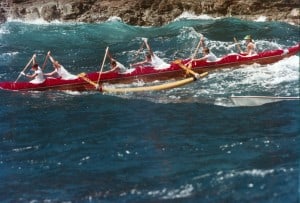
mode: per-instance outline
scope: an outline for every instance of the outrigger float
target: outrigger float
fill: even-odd
[[[246,56],[239,54],[230,54],[226,55],[215,62],[197,61],[192,62],[190,69],[185,65],[192,59],[178,60],[171,63],[169,67],[161,69],[149,66],[141,66],[130,69],[123,73],[113,72],[101,72],[81,73],[77,79],[67,80],[56,78],[47,78],[42,84],[33,84],[29,82],[20,82],[16,81],[4,82],[0,82],[0,89],[14,91],[34,91],[57,90],[88,91],[115,92],[146,91],[153,91],[178,87],[192,82],[207,75],[207,72],[214,70],[223,68],[238,67],[242,65],[248,65],[256,63],[262,65],[274,63],[278,61],[296,54],[300,51],[300,43],[285,49],[280,49],[264,51],[252,56]],[[184,78],[188,72],[192,77],[187,78],[177,81],[165,84],[147,87],[137,87],[116,89],[106,87],[105,84],[126,84],[134,82],[138,80],[142,80],[145,82],[149,82],[157,80],[166,80]]]

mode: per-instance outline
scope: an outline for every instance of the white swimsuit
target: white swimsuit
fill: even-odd
[[[30,81],[30,83],[35,84],[39,84],[44,82],[45,80],[43,73],[40,67],[38,67],[38,68],[35,72],[34,70],[34,74],[37,74],[35,78],[34,79]]]
[[[217,60],[217,57],[212,53],[210,53],[206,55],[206,60],[209,62],[213,62]]]
[[[151,63],[154,67],[159,69],[168,68],[170,65],[165,62],[156,55],[154,54],[151,58]]]
[[[70,73],[61,65],[60,64],[60,68],[54,70],[58,73],[57,74],[61,77],[61,79],[67,80],[76,79],[79,77]]]
[[[118,62],[116,62],[117,66],[118,67],[119,67],[121,73],[124,72],[126,72],[127,69],[126,68],[124,65]]]

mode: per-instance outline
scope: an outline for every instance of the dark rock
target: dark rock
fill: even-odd
[[[61,18],[61,13],[60,9],[58,9],[56,4],[50,4],[43,6],[41,12],[41,16],[47,21],[51,21],[56,20]]]
[[[185,11],[195,13],[196,15],[203,14],[207,14],[216,17],[224,17],[229,16],[252,20],[256,19],[260,16],[264,16],[270,20],[289,22],[300,25],[299,12],[300,4],[299,0],[242,0],[203,0],[199,1],[193,0],[51,0],[47,1],[33,0],[10,0],[12,1],[1,2],[0,18],[0,22],[6,21],[7,17],[25,19],[31,20],[37,18],[42,18],[47,21],[58,20],[64,21],[85,22],[91,22],[104,21],[113,16],[121,17],[126,23],[136,25],[162,25],[173,20]]]

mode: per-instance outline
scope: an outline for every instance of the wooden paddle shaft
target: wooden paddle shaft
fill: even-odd
[[[83,73],[79,73],[81,74],[78,74],[78,76],[90,84],[97,88],[98,86],[99,85],[88,78],[84,76],[87,74]]]
[[[100,69],[98,80],[97,79],[97,84],[99,84],[101,76],[105,62],[108,52],[109,47],[107,47],[105,53],[101,68]],[[98,85],[97,86],[98,88]]]
[[[34,54],[28,63],[20,73],[16,80],[15,79],[15,83],[18,81],[22,74],[28,67],[32,61],[35,55],[36,54]]]
[[[205,72],[207,73],[203,73],[203,76],[201,76],[202,74],[200,75],[189,68],[183,64],[182,65],[181,61],[175,61],[174,63],[178,64],[179,66],[180,67],[185,70],[189,73],[193,75],[196,79],[200,79],[198,78],[205,76],[209,73]]]
[[[234,41],[237,45],[238,48],[241,53],[242,51],[242,50],[239,43],[235,37],[234,36]]]

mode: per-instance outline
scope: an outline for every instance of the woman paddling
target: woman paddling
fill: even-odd
[[[36,62],[35,57],[36,59],[36,55],[34,53],[33,60],[33,65],[31,69],[31,70],[35,72],[34,73],[30,75],[31,74],[26,74],[23,72],[20,73],[28,78],[33,79],[30,82],[30,83],[35,84],[40,84],[44,82],[45,80],[44,75],[42,70]]]
[[[107,54],[110,60],[111,70],[105,72],[112,72],[123,73],[127,71],[125,70],[127,70],[125,66],[112,57],[112,55],[108,50],[108,54]]]
[[[44,75],[43,77],[43,73],[41,69],[37,63],[35,63],[32,67],[31,69],[35,72],[34,73],[30,75],[28,74],[24,74],[26,73],[22,72],[22,75],[26,76],[28,78],[33,79],[30,82],[30,83],[35,84],[40,84],[44,82],[45,80]]]
[[[77,79],[79,77],[77,76],[72,74],[67,71],[58,61],[54,60],[52,56],[49,54],[51,54],[50,50],[47,55],[49,56],[49,58],[53,65],[54,69],[55,70],[49,73],[46,73],[43,75],[48,76],[53,76],[57,75],[58,77],[62,79],[67,80]]]
[[[138,62],[130,65],[134,67],[142,65],[149,64],[153,66],[154,68],[161,69],[168,68],[170,65],[165,62],[155,54],[153,52],[149,44],[148,43],[147,39],[144,39],[144,42],[149,52],[146,56],[144,61]]]
[[[190,66],[192,62],[202,61],[213,62],[217,60],[218,59],[212,52],[211,53],[209,48],[205,46],[204,39],[203,35],[200,40],[199,45],[200,45],[204,48],[202,48],[202,52],[203,56],[201,58],[195,59],[194,60],[195,54],[194,55],[190,61],[188,62],[189,66]]]

